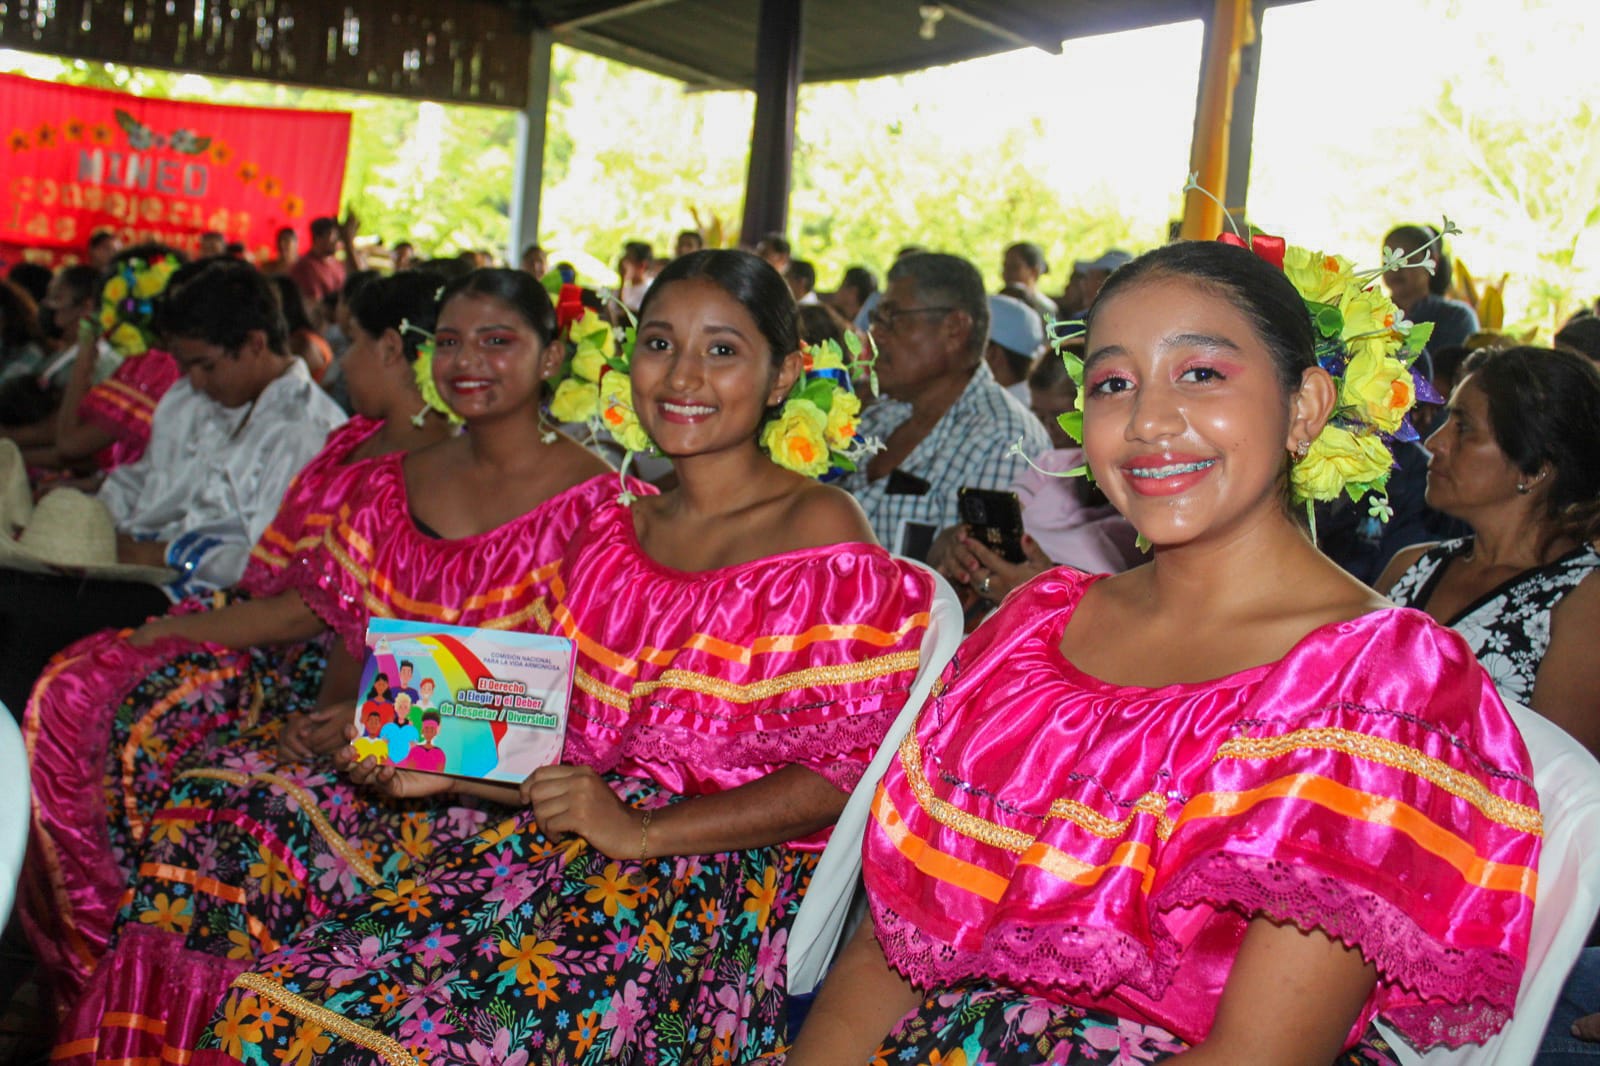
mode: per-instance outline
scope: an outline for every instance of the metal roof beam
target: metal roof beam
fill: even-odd
[[[752,86],[732,80],[668,57],[662,56],[600,34],[578,29],[557,34],[562,43],[581,50],[606,57],[688,83],[699,88],[731,90],[750,90]]]
[[[938,5],[951,17],[992,36],[1024,48],[1036,48],[1051,54],[1060,55],[1063,51],[1062,40],[1041,36],[1035,31],[1030,33],[1015,29],[974,13],[959,3],[943,2]]]
[[[648,10],[678,2],[678,0],[626,0],[626,2],[615,3],[607,7],[554,24],[549,28],[556,33],[564,33],[600,23],[641,13]]]

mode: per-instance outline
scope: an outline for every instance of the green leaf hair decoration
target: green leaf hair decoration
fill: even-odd
[[[399,328],[402,338],[410,332],[422,338],[417,345],[417,358],[411,363],[414,381],[426,407],[411,418],[413,425],[421,428],[429,408],[443,415],[453,425],[461,425],[465,420],[445,402],[438,390],[433,374],[433,362],[436,346],[436,339],[434,334],[411,323],[403,318]]]

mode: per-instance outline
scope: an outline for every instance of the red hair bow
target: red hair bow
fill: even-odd
[[[1257,256],[1280,270],[1284,268],[1286,242],[1285,238],[1258,233],[1252,233],[1248,244],[1234,233],[1224,232],[1216,239],[1221,242],[1253,251]]]
[[[575,284],[562,284],[555,308],[557,317],[558,329],[564,330],[583,315],[582,288]]]

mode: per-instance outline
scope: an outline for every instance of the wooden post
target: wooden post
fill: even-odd
[[[527,102],[517,119],[517,150],[510,224],[510,242],[505,261],[513,267],[519,266],[523,248],[539,242],[540,207],[550,83],[553,36],[546,30],[537,29],[532,32]]]
[[[756,101],[740,242],[750,248],[766,233],[785,231],[790,190],[798,92],[802,74],[802,0],[761,0],[758,28],[756,66]]]

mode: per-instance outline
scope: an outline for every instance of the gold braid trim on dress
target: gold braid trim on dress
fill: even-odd
[[[284,790],[296,800],[312,825],[336,853],[340,855],[367,886],[374,887],[382,883],[382,879],[372,865],[359,855],[347,840],[337,832],[320,809],[313,794],[276,774],[263,772],[249,775],[234,771],[214,770],[191,770],[180,774],[178,778],[206,779],[219,780],[242,786],[252,781],[274,785]]]
[[[916,670],[920,662],[920,650],[899,652],[847,664],[810,667],[747,684],[734,683],[699,673],[675,669],[665,670],[657,680],[638,682],[627,692],[599,681],[580,668],[575,671],[577,687],[598,700],[622,710],[628,710],[630,699],[644,697],[661,688],[676,689],[700,693],[729,703],[742,704],[754,702],[800,688],[857,683],[896,673]]]
[[[908,782],[919,805],[936,821],[957,832],[988,845],[1021,854],[1034,843],[1035,837],[1021,831],[1001,826],[965,811],[937,797],[924,773],[921,752],[916,742],[916,724],[913,723],[898,751]]]
[[[1168,800],[1159,793],[1147,792],[1136,800],[1128,817],[1120,822],[1101,814],[1078,800],[1056,799],[1051,806],[1046,818],[1068,821],[1103,839],[1112,840],[1125,836],[1135,817],[1142,813],[1155,818],[1157,837],[1162,841],[1169,839],[1176,826],[1167,813]]]
[[[249,990],[267,999],[300,1018],[313,1023],[351,1043],[376,1053],[390,1066],[421,1066],[420,1061],[395,1040],[374,1031],[330,1010],[312,1003],[260,974],[246,972],[233,981],[233,987]]]
[[[1215,758],[1270,759],[1298,750],[1310,749],[1336,751],[1421,777],[1471,805],[1490,820],[1518,831],[1542,837],[1542,816],[1537,810],[1496,795],[1474,777],[1416,749],[1393,741],[1345,729],[1327,727],[1302,729],[1274,737],[1241,737],[1232,739],[1219,746]]]
[[[937,798],[924,771],[914,725],[900,745],[899,755],[907,780],[918,803],[936,822],[958,833],[988,845],[1021,854],[1036,842],[1037,837],[1023,831],[1003,826]],[[1160,794],[1152,792],[1140,796],[1126,819],[1118,821],[1101,814],[1079,801],[1058,798],[1052,804],[1045,818],[1067,821],[1102,839],[1115,840],[1125,836],[1135,817],[1144,814],[1154,817],[1158,839],[1167,840],[1174,830],[1174,824],[1167,812],[1168,801]]]

